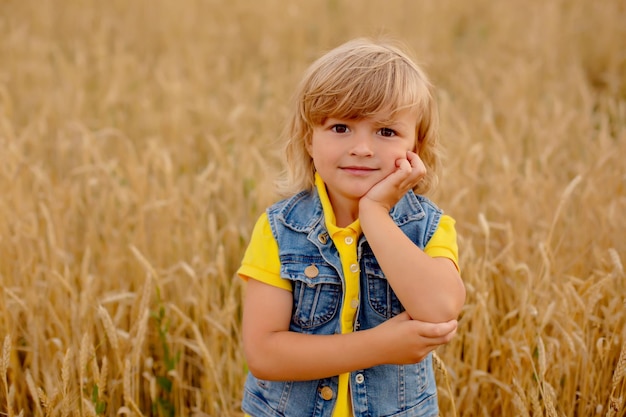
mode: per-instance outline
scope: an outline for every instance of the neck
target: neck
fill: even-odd
[[[354,222],[358,218],[359,212],[359,206],[358,202],[346,201],[337,201],[337,199],[331,199],[331,203],[335,216],[336,225],[341,228],[346,227]]]

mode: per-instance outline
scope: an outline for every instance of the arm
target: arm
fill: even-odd
[[[291,292],[249,278],[244,306],[243,325],[244,350],[250,371],[258,378],[269,380],[304,380],[317,379],[336,375],[381,364],[417,363],[438,346],[449,342],[456,331],[457,323],[454,319],[445,323],[428,323],[412,320],[408,315],[403,313],[375,328],[347,334],[323,335],[310,335],[289,331],[293,300]]]
[[[391,207],[425,174],[425,166],[416,154],[409,152],[406,159],[397,161],[398,169],[376,185],[359,201],[359,217],[363,231],[379,263],[395,293],[412,318],[428,322],[443,322],[457,318],[465,301],[465,288],[453,262],[445,258],[432,258],[415,245],[392,220],[389,214]]]

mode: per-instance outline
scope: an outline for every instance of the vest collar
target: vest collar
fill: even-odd
[[[311,190],[303,191],[285,200],[277,214],[278,219],[286,226],[295,231],[309,233],[317,227],[324,226],[323,221],[323,208],[317,188]],[[399,226],[424,218],[426,214],[419,197],[410,189],[402,198],[390,211],[390,215],[395,223]]]

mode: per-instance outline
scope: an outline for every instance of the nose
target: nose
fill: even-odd
[[[367,133],[363,132],[356,132],[353,136],[353,141],[352,146],[350,150],[350,154],[356,156],[365,156],[365,157],[373,155],[372,138]]]

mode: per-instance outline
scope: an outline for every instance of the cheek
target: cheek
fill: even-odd
[[[412,149],[408,146],[400,148],[399,148],[394,151],[394,152],[390,154],[389,159],[392,159],[392,163],[393,161],[395,164],[395,160],[400,159],[406,159],[407,157],[407,151],[411,150]]]
[[[390,174],[396,170],[397,168],[396,164],[396,160],[400,159],[402,157],[397,155],[391,157],[386,160],[383,170],[385,176]]]

